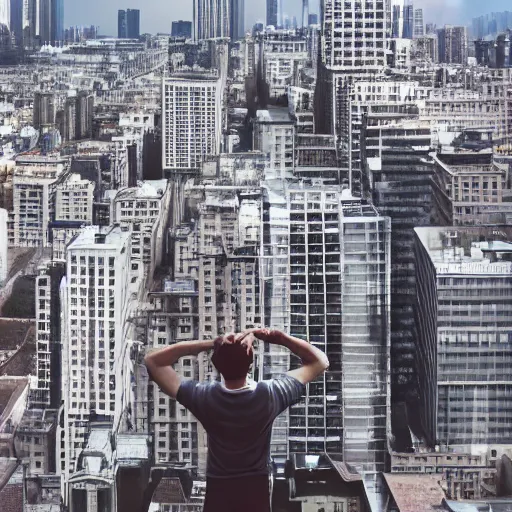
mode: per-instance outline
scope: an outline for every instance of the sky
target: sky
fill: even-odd
[[[64,0],[65,6],[65,23],[66,27],[73,25],[99,25],[101,35],[117,35],[117,9],[133,8],[141,10],[141,33],[171,32],[171,21],[181,19],[192,20],[192,0]],[[464,24],[470,21],[472,17],[493,12],[512,10],[512,2],[507,0],[437,0],[413,0],[415,7],[423,7],[425,22],[434,22],[440,25],[447,23],[456,24]],[[246,26],[251,27],[254,23],[263,21],[265,16],[265,0],[246,0]],[[283,0],[283,11],[291,16],[295,15],[300,22],[302,0]],[[310,0],[310,12],[318,12],[318,0]]]

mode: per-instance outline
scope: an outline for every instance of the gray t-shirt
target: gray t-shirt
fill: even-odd
[[[307,387],[296,379],[287,375],[257,383],[252,382],[249,386],[240,390],[228,390],[220,382],[202,383],[195,381],[183,381],[178,391],[177,401],[191,412],[204,427],[208,436],[207,477],[220,478],[228,478],[259,475],[268,475],[270,466],[270,447],[272,426],[275,418],[290,406],[298,402],[305,393]]]

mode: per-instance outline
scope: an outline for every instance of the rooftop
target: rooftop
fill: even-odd
[[[443,510],[442,504],[445,497],[443,492],[438,482],[438,477],[431,475],[409,475],[383,474],[390,492],[398,508],[398,512],[431,512]]]
[[[288,107],[270,107],[266,110],[258,110],[256,114],[258,123],[283,124],[293,124],[293,120],[290,118],[289,111]]]
[[[512,226],[498,226],[496,227],[438,227],[416,228],[415,232],[423,246],[427,251],[438,273],[463,274],[512,274]]]
[[[140,182],[140,186],[120,190],[116,196],[116,200],[120,200],[132,198],[161,198],[167,188],[167,180],[149,180]]]
[[[130,237],[130,233],[128,231],[124,231],[119,227],[104,229],[98,226],[88,226],[82,230],[75,240],[70,243],[69,250],[86,249],[98,249],[121,250],[126,244]]]

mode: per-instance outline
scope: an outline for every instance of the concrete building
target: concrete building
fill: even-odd
[[[0,286],[7,279],[9,267],[8,269],[8,230],[7,226],[8,220],[8,212],[4,209],[0,209]]]
[[[306,400],[291,407],[289,413],[289,453],[299,452],[341,454],[345,462],[364,473],[370,482],[385,468],[390,427],[390,391],[389,368],[390,340],[390,218],[380,216],[372,206],[363,204],[348,193],[331,188],[290,186],[286,194],[290,227],[290,334],[309,341],[324,351],[329,358],[330,368],[324,375],[309,385]],[[300,360],[292,356],[291,367],[297,367]]]
[[[131,249],[130,262],[131,276],[141,280],[141,289],[150,286],[156,267],[161,264],[164,258],[164,252],[166,245],[165,234],[167,230],[171,196],[171,188],[166,180],[143,181],[139,187],[124,189],[118,192],[113,202],[112,223],[129,227],[131,234]]]
[[[468,58],[468,42],[467,27],[461,26],[452,26],[447,25],[437,31],[439,48],[439,59],[441,63],[466,65]]]
[[[49,240],[48,226],[52,218],[54,201],[55,187],[65,171],[67,166],[66,160],[60,157],[23,155],[16,158],[16,164],[13,177],[13,210],[14,214],[13,233],[14,246],[33,247],[48,246]]]
[[[416,228],[418,332],[418,347],[417,351],[421,404],[420,416],[426,443],[431,446],[439,445],[441,449],[472,454],[486,453],[489,445],[510,443],[512,435],[509,417],[512,413],[512,385],[509,369],[512,357],[510,336],[512,248],[510,227],[466,227]]]
[[[130,360],[131,340],[131,325],[128,321],[130,313],[130,263],[131,241],[129,232],[119,227],[102,230],[95,225],[84,229],[66,250],[66,276],[61,285],[62,327],[62,388],[63,408],[57,438],[59,471],[62,476],[62,494],[66,504],[69,498],[70,482],[74,473],[82,471],[80,454],[87,445],[89,422],[95,418],[106,422],[110,437],[115,434],[123,422],[131,422],[132,374]]]
[[[95,184],[89,180],[81,179],[80,174],[69,174],[64,181],[55,186],[55,206],[54,221],[71,221],[89,225],[92,224],[93,216],[93,207]]]
[[[265,179],[269,180],[276,179],[289,179],[293,177],[294,161],[294,122],[290,117],[286,108],[270,108],[267,110],[261,110],[257,111],[253,134],[253,146],[255,150],[263,153],[266,157],[265,168]]]
[[[497,162],[493,157],[492,133],[486,130],[466,130],[455,140],[454,145],[443,145],[432,156],[435,162],[433,180],[433,188],[435,204],[434,216],[436,224],[445,226],[474,225],[483,225],[507,223],[512,216],[512,205],[508,200],[512,195],[510,187],[510,170],[507,164]]]
[[[439,62],[439,55],[438,38],[437,34],[430,34],[415,38],[412,50],[412,57],[415,61],[424,62],[432,64],[435,64]]]
[[[303,36],[283,30],[277,31],[268,31],[262,37],[263,72],[265,80],[268,86],[268,93],[270,98],[276,98],[287,94],[289,86],[298,85],[298,81],[299,71],[307,66],[309,60],[308,45],[307,39]]]
[[[170,172],[197,172],[203,160],[206,155],[215,155],[220,153],[223,124],[223,80],[218,76],[196,73],[190,73],[185,75],[176,75],[170,78],[166,78],[163,83],[163,104],[162,108],[163,116],[163,170]]]

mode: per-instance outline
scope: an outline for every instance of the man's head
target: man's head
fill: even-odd
[[[250,367],[253,362],[253,351],[251,347],[248,351],[247,345],[237,342],[224,342],[215,345],[212,360],[215,367],[222,375],[226,381],[231,381],[246,378]]]

